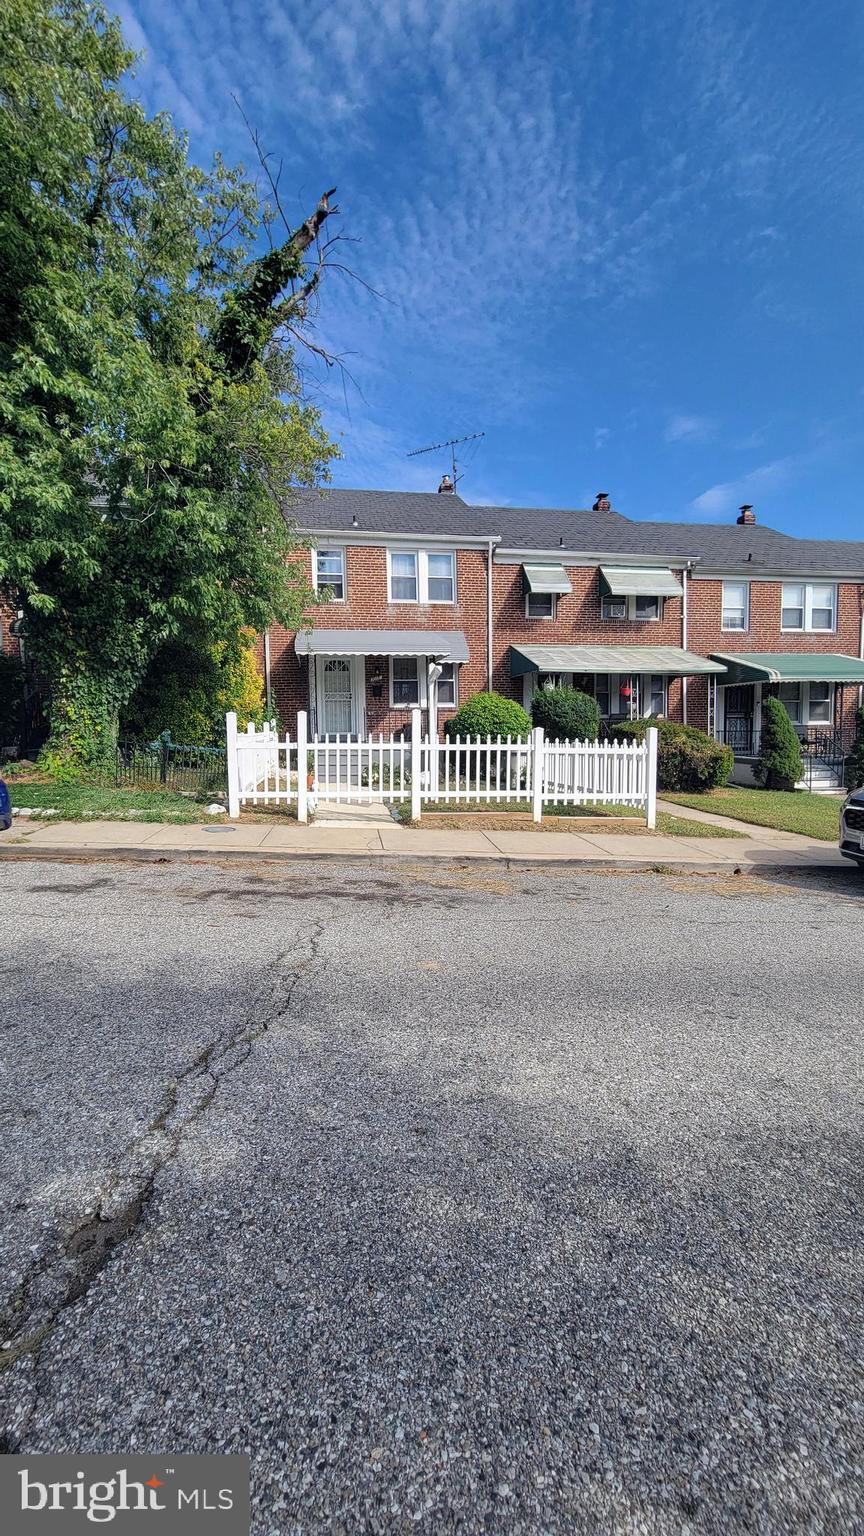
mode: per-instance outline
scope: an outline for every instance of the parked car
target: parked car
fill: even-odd
[[[842,855],[856,862],[860,868],[864,868],[864,785],[849,793],[841,809],[839,849]]]
[[[11,826],[12,822],[11,803],[8,789],[4,781],[0,778],[0,830],[8,830]]]

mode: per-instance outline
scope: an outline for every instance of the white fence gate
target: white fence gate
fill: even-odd
[[[341,803],[410,802],[412,820],[420,820],[423,804],[488,805],[518,801],[530,802],[535,822],[542,820],[543,808],[557,805],[619,805],[643,810],[649,828],[656,826],[657,729],[648,727],[643,742],[548,742],[538,727],[526,740],[496,737],[435,740],[421,736],[420,710],[412,710],[411,737],[308,736],[306,712],[298,712],[296,736],[279,738],[273,725],[238,733],[236,715],[225,716],[230,816],[238,817],[241,805],[295,804],[298,820],[305,822],[317,801]]]

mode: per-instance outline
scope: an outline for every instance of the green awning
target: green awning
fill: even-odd
[[[532,594],[568,594],[572,590],[570,581],[563,566],[556,564],[525,564],[522,569],[525,589]]]
[[[635,568],[600,566],[601,591],[610,596],[649,596],[680,597],[683,589],[671,569],[665,568]]]
[[[864,663],[861,659],[834,653],[750,653],[732,654],[714,653],[714,657],[728,668],[722,684],[736,685],[757,682],[780,682],[815,681],[864,684]]]
[[[676,647],[664,646],[611,646],[521,645],[510,647],[511,676],[516,677],[531,672],[570,672],[602,674],[647,674],[677,676],[724,673],[726,666]]]

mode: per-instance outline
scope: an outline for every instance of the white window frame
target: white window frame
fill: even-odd
[[[423,675],[420,664],[422,658],[406,656],[400,657],[390,656],[389,661],[389,699],[391,709],[409,710],[423,706],[424,698]],[[394,690],[394,665],[395,661],[404,662],[414,662],[416,670],[417,684],[417,701],[396,700]]]
[[[458,707],[459,697],[459,667],[456,662],[441,662],[442,672],[437,683],[437,701],[439,709],[452,709]],[[448,682],[452,680],[444,678],[444,672],[448,667],[451,671],[452,677],[453,696],[452,700],[443,699],[440,692],[442,682]]]
[[[417,605],[420,600],[420,571],[419,552],[414,549],[387,550],[388,603]],[[393,590],[394,573],[393,568],[393,555],[410,556],[414,562],[414,574],[416,594],[414,598],[395,597]],[[409,579],[406,577],[398,577],[395,579]]]
[[[824,726],[829,728],[833,725],[835,717],[835,685],[827,680],[814,680],[806,684],[806,723],[811,726]],[[811,691],[815,681],[828,688],[827,700],[828,712],[826,719],[814,718],[812,714]]]
[[[781,690],[785,688],[796,687],[798,691],[799,713],[797,720],[790,715],[793,725],[800,728],[811,726],[823,726],[829,728],[833,725],[835,714],[835,686],[831,681],[818,679],[813,682],[822,682],[828,689],[827,703],[828,707],[828,719],[813,718],[810,691],[812,685],[810,681],[801,681],[797,683],[781,683],[778,687],[778,696],[788,712],[787,701],[783,699]]]
[[[652,597],[657,605],[657,613],[650,618],[636,613],[637,594],[631,594],[625,597],[615,597],[610,594],[604,594],[601,598],[601,621],[606,622],[626,622],[649,623],[660,622],[663,612],[663,598],[658,594],[638,594],[639,597]],[[625,602],[626,612],[624,619],[609,615],[605,611],[606,603],[620,603]]]
[[[457,599],[457,562],[455,549],[394,548],[387,550],[388,603],[440,606],[455,606]],[[399,555],[408,555],[414,558],[416,575],[417,595],[415,599],[397,598],[393,596],[393,557]],[[450,558],[452,577],[452,595],[450,599],[430,598],[429,593],[429,555]],[[438,576],[431,579],[443,579]]]
[[[644,674],[642,684],[642,706],[644,718],[657,718],[666,717],[668,712],[668,676],[664,674]],[[654,678],[659,678],[661,685],[660,691],[662,700],[659,714],[655,716],[649,713],[652,699],[652,682]]]
[[[342,597],[332,596],[330,602],[345,602],[347,598],[347,565],[345,547],[332,544],[327,544],[313,549],[313,585],[316,593],[332,585],[329,581],[321,578],[318,568],[318,559],[320,554],[339,555],[341,564]]]
[[[796,581],[783,583],[781,587],[781,632],[792,633],[810,633],[825,634],[836,633],[837,623],[837,584],[830,582],[812,582]],[[812,620],[814,606],[818,608],[830,608],[832,620],[830,627],[814,627]],[[788,608],[801,609],[803,623],[794,625],[783,623],[783,611]],[[813,591],[819,588],[830,592],[830,603],[813,603]],[[786,602],[786,592],[792,590],[801,591],[803,602]]]
[[[545,621],[554,620],[557,616],[557,595],[553,593],[536,593],[526,592],[525,597],[525,618],[532,621]],[[531,613],[530,606],[532,598],[550,598],[550,613]]]
[[[750,608],[750,583],[746,581],[730,580],[722,582],[721,613],[721,629],[726,632],[745,633],[749,631]],[[743,592],[743,605],[736,602],[730,602],[727,598],[727,589],[736,588]],[[727,613],[742,612],[743,623],[739,624],[727,623]]]
[[[445,549],[425,550],[419,550],[420,580],[421,600],[432,605],[451,606],[455,604],[456,598],[456,555],[455,550]],[[447,578],[435,577],[430,578],[429,569],[429,562],[430,556],[441,557],[447,557],[450,562],[451,597],[447,598],[432,598],[429,594],[429,586],[430,580],[441,580]]]

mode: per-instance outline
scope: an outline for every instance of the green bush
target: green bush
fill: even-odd
[[[639,719],[615,725],[610,732],[615,740],[642,740],[649,725],[658,728],[658,789],[670,792],[701,792],[726,785],[734,765],[734,754],[731,748],[720,743],[699,729],[660,717],[654,719]]]
[[[858,709],[856,716],[856,727],[855,738],[851,751],[846,759],[845,770],[845,783],[848,788],[854,789],[864,785],[864,707]]]
[[[452,742],[457,736],[498,736],[524,739],[530,734],[531,722],[525,710],[518,703],[494,692],[480,692],[469,698],[445,724],[445,734]]]
[[[581,741],[596,741],[599,733],[600,713],[596,700],[590,695],[571,687],[557,687],[549,689],[541,689],[535,694],[532,704],[533,725],[542,727],[547,737],[552,740]]]
[[[770,790],[793,790],[804,774],[799,740],[788,713],[779,698],[769,696],[763,701],[762,718],[761,753],[754,765],[754,777],[761,786]]]

